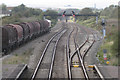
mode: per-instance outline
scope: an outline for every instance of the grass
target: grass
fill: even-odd
[[[102,18],[107,19],[106,30],[106,39],[105,39],[103,44],[102,45],[99,49],[98,53],[96,54],[100,56],[99,59],[99,61],[103,64],[104,64],[103,51],[103,49],[107,49],[107,58],[109,59],[110,63],[110,65],[114,65],[114,66],[118,65],[118,59],[115,54],[113,48],[113,44],[115,47],[114,43],[117,38],[115,37],[117,36],[115,36],[118,30],[118,26],[117,19],[109,19],[109,18],[104,16],[100,16],[98,20],[98,24],[96,24],[95,18],[92,18],[82,21],[77,20],[77,24],[78,23],[84,26],[93,28],[101,32],[102,35],[101,29],[102,30],[101,22]]]
[[[26,63],[24,60],[27,59],[23,56],[12,56],[12,57],[8,59],[3,61],[3,64],[15,64]],[[24,61],[24,62],[23,63],[23,61]]]
[[[99,59],[101,63],[104,63],[104,60],[103,53],[104,55],[103,50],[104,49],[108,50],[107,51],[107,54],[106,52],[107,56],[107,59],[108,61],[111,60],[112,56],[113,56],[111,52],[112,52],[112,49],[111,48],[113,44],[113,41],[108,42],[106,41],[105,41],[100,48],[97,54],[98,55],[100,56]]]
[[[8,68],[4,69],[7,71],[8,71]]]
[[[30,49],[24,52],[22,53],[24,54],[18,55],[20,54],[16,54],[13,56],[4,60],[3,59],[3,64],[16,64],[27,63],[31,54],[32,54],[32,50],[34,49]]]
[[[18,56],[18,54],[15,54],[15,56]]]

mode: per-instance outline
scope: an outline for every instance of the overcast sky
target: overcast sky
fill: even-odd
[[[118,5],[119,0],[0,0],[0,4],[4,3],[5,4],[8,6],[15,6],[19,5],[23,3],[24,4],[28,7],[41,8],[67,8],[69,4],[70,5],[72,5],[68,7],[71,8],[81,8],[79,9],[86,7],[94,7],[94,4],[96,4],[96,8],[103,8],[107,7],[112,4],[117,5]]]

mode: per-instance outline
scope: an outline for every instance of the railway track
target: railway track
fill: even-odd
[[[53,69],[55,57],[56,52],[56,48],[59,41],[61,37],[67,30],[66,29],[62,29],[62,30],[54,35],[48,42],[43,52],[41,57],[40,58],[36,68],[35,69],[35,70],[32,76],[31,80],[33,80],[37,78],[45,78],[49,80],[51,79]]]
[[[97,65],[93,65],[93,69],[95,74],[97,74],[98,79],[103,80],[105,80],[104,76],[102,74]]]
[[[80,45],[77,44],[76,40],[76,36],[78,32],[78,27],[75,27],[75,25],[69,34],[67,44],[67,50],[66,48],[67,52],[66,50],[67,54],[67,59],[68,73],[69,80],[72,80],[74,78],[78,78],[82,79],[83,78],[87,80],[89,80],[89,78],[85,65],[84,60],[85,56],[94,43],[94,38],[93,34],[91,38],[91,35],[86,34],[87,36],[85,41]],[[88,33],[87,30],[86,32]]]
[[[86,34],[85,37],[85,38],[84,42],[80,45],[78,45],[77,40],[78,30],[78,26],[74,25],[71,25],[72,28],[68,35],[67,43],[66,48],[67,65],[68,76],[69,80],[71,80],[75,78],[83,79],[88,80],[90,80],[89,76],[87,72],[85,61],[85,59],[84,61],[86,55],[90,49],[93,45],[95,41],[95,37],[93,33],[87,29],[84,29]],[[52,73],[54,73],[53,69],[55,64],[55,60],[56,50],[58,43],[63,34],[68,30],[66,29],[62,29],[58,31],[59,32],[55,34],[48,42],[43,52],[35,69],[32,75],[31,80],[38,79],[44,79],[51,80],[53,78]],[[95,66],[95,69],[99,77],[101,78],[100,70],[98,73],[98,70]],[[19,76],[16,78],[19,79]],[[60,74],[62,73],[57,73]],[[57,77],[60,78],[62,77]]]

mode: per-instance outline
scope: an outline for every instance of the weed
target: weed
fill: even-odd
[[[7,71],[8,71],[8,68],[4,69]]]
[[[18,54],[15,54],[15,56],[18,56]]]

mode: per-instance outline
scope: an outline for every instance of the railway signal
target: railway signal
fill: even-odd
[[[72,13],[73,17],[75,17],[75,12],[73,10]]]
[[[96,24],[98,24],[98,16],[96,16]]]
[[[62,15],[64,18],[65,16],[66,11],[64,11]]]
[[[75,13],[76,12],[72,11],[72,15],[74,19],[74,23],[76,20]]]
[[[64,14],[67,12],[65,11],[64,10],[63,14],[44,14],[44,16],[96,16],[97,17],[99,15],[95,14],[75,14],[74,10],[73,12],[72,10],[72,14]]]
[[[67,21],[67,16],[73,16],[75,19],[76,22],[76,17],[81,16],[88,16],[86,17],[91,16],[95,16],[96,18],[96,25],[98,22],[98,14],[75,14],[74,10],[73,12],[72,10],[72,14],[66,14],[66,11],[65,11],[61,14],[44,14],[44,16],[61,16],[65,19],[66,17],[66,23]]]
[[[103,18],[101,24],[103,28],[103,36],[105,39],[106,33],[105,24],[106,26],[105,22],[105,18],[104,20]]]
[[[105,27],[105,19],[102,19],[101,25],[104,27]]]

